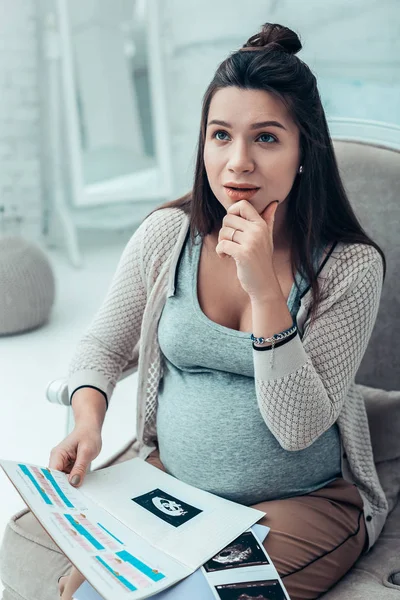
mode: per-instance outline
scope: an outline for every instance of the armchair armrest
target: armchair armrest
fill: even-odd
[[[56,379],[58,380],[53,380],[47,385],[46,392],[46,397],[48,401],[55,404],[59,404],[65,406],[69,406],[69,395],[67,383],[66,379]],[[137,371],[137,364],[133,365],[129,362],[128,364],[121,374],[119,381],[129,376]]]

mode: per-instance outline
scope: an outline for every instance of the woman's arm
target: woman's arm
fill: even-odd
[[[338,419],[348,389],[352,382],[366,350],[378,312],[383,279],[383,266],[381,256],[374,247],[364,244],[344,244],[327,275],[323,285],[324,298],[319,304],[316,318],[312,326],[306,322],[302,342],[297,332],[275,343],[253,348],[255,381],[258,403],[263,419],[282,447],[288,450],[300,450],[309,446]],[[248,201],[240,200],[228,208],[220,229],[216,251],[220,257],[229,256],[235,260],[238,280],[251,299],[252,317],[255,337],[268,338],[290,327],[291,318],[273,268],[273,228],[277,203],[272,201],[260,215]]]
[[[85,387],[101,390],[108,402],[123,369],[132,357],[132,352],[140,337],[140,329],[147,298],[146,284],[143,269],[143,245],[146,234],[147,220],[145,220],[135,232],[125,248],[121,257],[106,297],[87,331],[79,343],[73,356],[69,368],[68,385],[70,397],[74,394],[73,406],[75,411],[79,402],[80,388]]]
[[[81,424],[89,424],[94,428],[101,432],[106,413],[106,404],[104,396],[98,391],[91,388],[84,387],[76,390],[71,399],[71,403],[73,411],[75,425],[78,426]]]
[[[323,299],[319,307],[317,317],[312,327],[306,324],[303,340],[297,335],[289,341],[275,348],[273,366],[270,366],[270,348],[253,350],[257,398],[262,416],[269,428],[284,449],[293,451],[303,449],[309,446],[336,421],[341,411],[347,391],[358,369],[368,344],[377,315],[382,287],[383,267],[380,255],[372,247],[357,245],[345,247],[329,275]]]

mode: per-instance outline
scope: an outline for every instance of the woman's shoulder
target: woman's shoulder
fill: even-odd
[[[142,268],[144,273],[153,272],[154,277],[159,271],[163,263],[172,256],[174,249],[181,239],[180,233],[183,229],[187,229],[189,222],[189,218],[182,209],[173,207],[168,207],[159,209],[151,213],[143,222],[141,226],[142,230],[142,244],[141,256]],[[152,271],[154,266],[155,272]]]
[[[334,264],[337,270],[353,272],[358,270],[368,268],[374,263],[378,262],[382,263],[382,257],[378,250],[370,244],[357,242],[337,242],[334,246],[332,252],[332,267]]]
[[[143,243],[144,254],[153,254],[159,256],[163,256],[171,251],[177,242],[179,234],[183,227],[188,225],[189,218],[182,209],[173,207],[168,207],[159,209],[151,213],[144,221],[145,231]]]
[[[169,255],[179,239],[179,234],[183,227],[186,229],[189,219],[182,209],[166,207],[156,210],[148,215],[136,229],[130,238],[124,250],[121,260],[123,264],[131,265],[134,264],[139,266],[143,273],[156,262],[162,264]]]
[[[176,240],[177,235],[182,227],[184,222],[188,222],[188,217],[182,209],[166,207],[155,210],[147,215],[133,233],[127,245],[127,253],[133,252],[147,253],[152,250],[158,249],[162,251],[164,246],[169,244],[171,240]]]
[[[145,217],[130,239],[128,246],[140,248],[142,254],[146,254],[156,251],[158,255],[171,246],[171,242],[176,242],[178,234],[184,223],[188,223],[188,217],[182,209],[173,207],[167,207],[155,210]]]
[[[372,269],[377,280],[381,280],[383,275],[383,263],[381,255],[375,247],[369,244],[356,242],[337,242],[334,246],[327,260],[324,268],[321,274],[325,291],[329,295],[334,292],[343,293],[355,284],[362,278]]]
[[[177,230],[178,232],[183,224],[188,218],[183,209],[175,207],[159,208],[152,212],[145,218],[144,222],[147,233],[157,235],[159,239],[173,237]]]

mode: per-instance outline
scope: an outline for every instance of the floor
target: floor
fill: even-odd
[[[0,459],[19,460],[47,467],[50,449],[65,437],[68,408],[51,404],[46,400],[45,393],[48,382],[65,376],[71,355],[79,339],[92,319],[106,292],[124,246],[129,236],[126,232],[100,244],[84,247],[84,266],[80,269],[74,269],[61,249],[47,251],[54,272],[56,283],[56,299],[49,322],[44,326],[29,333],[0,338],[1,392]],[[113,396],[103,429],[103,448],[93,467],[107,459],[135,434],[135,406],[136,374],[119,383]],[[23,501],[0,468],[0,540],[10,515],[24,507]]]

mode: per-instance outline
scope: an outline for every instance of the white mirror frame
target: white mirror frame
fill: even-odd
[[[170,198],[173,189],[170,140],[169,134],[165,83],[162,61],[161,34],[159,20],[159,0],[146,0],[146,33],[151,105],[151,112],[153,119],[153,130],[157,132],[154,141],[155,153],[155,166],[129,175],[88,185],[84,181],[82,153],[79,130],[79,116],[76,98],[76,81],[73,64],[73,49],[71,40],[68,7],[68,0],[57,0],[57,5],[61,59],[61,82],[64,101],[64,113],[63,118],[65,126],[67,151],[69,156],[69,169],[71,192],[71,200],[74,207],[87,207],[127,201],[163,201]]]
[[[356,140],[361,143],[371,144],[378,146],[400,150],[400,126],[391,123],[353,118],[332,117],[327,119],[331,137],[336,140],[348,141],[352,141]]]

